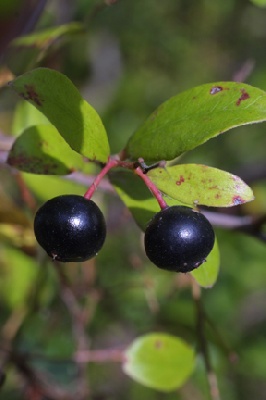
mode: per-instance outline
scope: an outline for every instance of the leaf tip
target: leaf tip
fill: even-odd
[[[241,197],[242,196],[236,195],[232,197],[232,201],[233,205],[236,205],[234,206],[242,204],[246,201]]]

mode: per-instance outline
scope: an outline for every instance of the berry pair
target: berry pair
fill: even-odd
[[[35,235],[38,242],[54,260],[65,262],[76,261],[84,261],[96,256],[104,243],[106,235],[106,224],[103,214],[93,201],[77,195],[62,195],[47,201],[36,213],[34,224]],[[215,236],[211,225],[204,215],[194,211],[190,208],[181,206],[171,206],[157,213],[147,226],[145,234],[145,250],[149,259],[160,268],[178,272],[189,272],[201,265],[214,246]]]

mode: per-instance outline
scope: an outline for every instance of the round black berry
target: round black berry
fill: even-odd
[[[155,214],[145,230],[145,250],[148,257],[154,264],[163,269],[179,272],[188,272],[193,270],[203,263],[214,246],[215,236],[212,226],[203,214],[192,210],[191,208],[183,206],[171,206]]]
[[[65,262],[72,262],[85,261],[95,256],[103,245],[106,235],[106,225],[104,217],[102,213],[96,204],[92,200],[88,200],[81,196],[77,195],[62,195],[49,200],[37,211],[34,222],[34,229],[36,238],[38,242],[54,260]]]

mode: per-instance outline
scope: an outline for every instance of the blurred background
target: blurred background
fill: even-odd
[[[84,194],[89,179],[85,183],[59,177],[41,177],[12,170],[4,162],[12,137],[20,134],[27,125],[38,118],[5,84],[13,77],[40,66],[56,69],[68,76],[78,88],[83,96],[100,114],[108,133],[112,153],[119,152],[135,130],[159,104],[182,91],[208,82],[241,81],[266,90],[266,6],[263,1],[237,0],[214,1],[210,0],[86,0],[44,1],[38,0],[2,1],[0,5],[0,282],[0,400],[60,398],[60,389],[70,392],[80,385],[80,375],[90,385],[90,399],[204,400],[209,398],[203,359],[198,355],[196,369],[191,379],[179,391],[164,394],[141,386],[122,374],[120,365],[92,363],[80,369],[71,359],[76,346],[73,324],[64,294],[53,265],[36,245],[32,225],[35,210],[41,203],[54,196],[65,193]],[[78,265],[65,265],[65,272],[74,292],[86,311],[86,342],[92,349],[121,348],[128,345],[134,337],[153,331],[162,331],[181,336],[197,347],[195,311],[189,283],[185,276],[175,276],[159,270],[149,263],[144,253],[141,232],[110,186],[106,184],[96,193],[97,201],[104,210],[108,223],[108,239],[97,259]],[[226,400],[265,399],[266,387],[266,258],[265,233],[259,238],[236,231],[216,228],[222,259],[217,285],[202,292],[207,323],[205,333],[209,345],[211,363],[217,375],[221,398]],[[258,124],[235,129],[184,155],[181,162],[203,163],[237,174],[253,188],[256,198],[252,203],[226,211],[234,215],[264,216],[266,212],[266,124]],[[39,378],[49,382],[50,396],[44,397],[32,387],[26,362]],[[88,168],[88,174],[94,174],[94,166]],[[64,24],[65,29],[56,29]]]

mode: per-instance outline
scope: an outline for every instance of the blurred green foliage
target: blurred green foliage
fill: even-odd
[[[121,0],[110,6],[99,0],[80,0],[62,3],[50,0],[36,26],[35,32],[69,22],[79,22],[85,25],[86,33],[66,36],[50,44],[45,50],[31,47],[10,47],[0,67],[9,67],[14,74],[23,73],[37,66],[45,66],[57,69],[68,76],[79,88],[82,94],[100,113],[109,136],[112,152],[119,152],[132,133],[160,103],[183,90],[212,81],[241,80],[266,90],[266,11],[247,0],[225,0],[218,2],[210,0],[167,0],[161,1]],[[69,191],[82,194],[86,190],[83,184],[73,183],[57,177],[24,177],[31,194],[25,192],[24,180],[1,164],[0,171],[0,277],[1,281],[0,312],[1,336],[8,339],[15,332],[14,349],[34,355],[29,360],[33,367],[52,376],[52,381],[64,387],[75,386],[78,369],[70,359],[75,348],[71,318],[61,298],[56,268],[36,245],[31,226],[36,206],[50,197]],[[67,265],[65,271],[80,301],[84,303],[90,314],[90,322],[86,331],[92,349],[125,347],[137,336],[153,331],[161,331],[182,337],[197,347],[195,311],[190,288],[186,278],[158,270],[148,262],[143,250],[141,232],[115,194],[98,189],[97,200],[104,208],[108,223],[108,238],[103,249],[96,259],[81,266]],[[202,293],[207,319],[205,332],[210,348],[210,358],[217,375],[222,398],[229,400],[265,399],[266,347],[266,315],[265,311],[266,291],[266,243],[240,233],[216,229],[222,262],[217,284]],[[242,127],[211,141],[182,157],[183,162],[203,163],[238,174],[252,186],[259,195],[244,210],[253,214],[265,213],[266,186],[265,181],[265,124]],[[208,399],[208,391],[202,358],[199,354],[193,378],[177,393],[164,394],[142,387],[123,375],[118,364],[88,364],[87,372],[92,391],[92,399],[163,400]],[[0,90],[0,130],[10,134],[17,97],[5,89]],[[7,381],[0,391],[0,400],[23,399],[24,388],[15,368],[7,369]],[[241,215],[244,209],[237,208],[237,213]],[[262,167],[264,174],[258,174]]]

